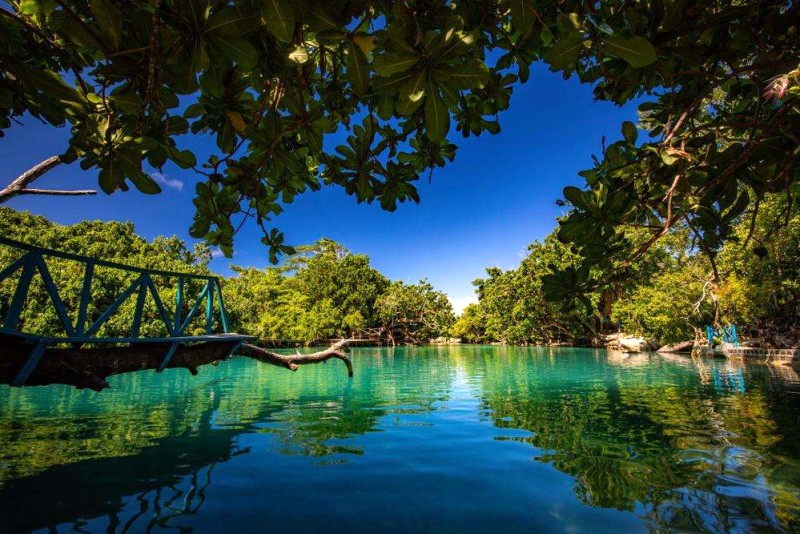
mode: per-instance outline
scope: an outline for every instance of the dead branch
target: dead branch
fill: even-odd
[[[300,365],[304,365],[324,362],[331,358],[336,358],[342,360],[347,367],[349,376],[353,378],[353,370],[351,361],[346,355],[349,343],[358,340],[352,339],[344,339],[335,343],[325,350],[309,354],[300,354],[288,355],[276,353],[251,344],[244,344],[237,350],[237,354],[253,358],[262,362],[296,371]]]
[[[60,190],[30,189],[28,186],[43,175],[57,166],[63,163],[61,156],[52,156],[35,165],[13,180],[11,184],[0,190],[0,204],[1,204],[19,195],[95,195],[97,192],[93,190],[80,190],[76,191]]]

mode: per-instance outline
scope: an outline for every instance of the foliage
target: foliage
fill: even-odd
[[[415,343],[424,342],[432,338],[446,335],[454,321],[452,305],[445,294],[434,289],[425,279],[415,284],[405,284],[401,282],[394,282],[375,302],[377,313],[382,325],[387,332],[392,344],[407,342]]]
[[[226,281],[225,292],[232,321],[238,330],[257,335],[260,339],[287,340],[307,342],[353,335],[362,328],[377,325],[375,301],[389,285],[389,281],[370,265],[369,258],[361,254],[352,254],[336,242],[324,238],[310,246],[298,247],[299,254],[291,259],[282,268],[252,269],[234,268],[239,275]]]
[[[106,193],[128,189],[130,182],[145,194],[160,191],[143,164],[159,169],[168,161],[204,176],[197,188],[192,236],[203,237],[230,256],[235,232],[232,218],[252,216],[262,228],[272,259],[293,249],[283,244],[283,234],[265,224],[298,194],[331,183],[342,187],[360,202],[378,201],[383,209],[394,210],[398,202],[420,200],[414,183],[420,174],[453,160],[456,148],[446,137],[454,129],[466,136],[499,131],[496,114],[507,107],[516,76],[508,70],[515,59],[508,53],[501,64],[489,66],[487,51],[498,46],[509,51],[531,27],[527,15],[512,19],[507,7],[498,8],[489,2],[450,3],[445,1],[400,3],[329,0],[241,0],[233,3],[219,0],[93,0],[89,2],[32,0],[14,1],[0,9],[0,128],[10,128],[13,119],[26,113],[55,126],[70,125],[71,135],[64,161],[79,161],[83,169],[99,169],[99,185]],[[218,150],[213,154],[197,154],[178,143],[180,136],[188,133],[213,136]],[[344,143],[328,148],[325,137],[346,130],[351,132]]]
[[[450,328],[449,334],[453,337],[458,338],[467,343],[479,343],[487,339],[485,324],[486,320],[485,312],[481,306],[473,303],[466,306],[461,314]]]
[[[800,87],[798,32],[800,13],[792,3],[779,0],[756,2],[690,2],[677,0],[653,2],[609,2],[574,5],[575,12],[563,17],[555,35],[558,43],[544,56],[553,68],[595,85],[595,97],[620,103],[641,98],[639,127],[624,122],[621,139],[604,147],[593,168],[581,172],[587,188],[566,187],[563,194],[572,211],[560,224],[558,238],[574,245],[583,258],[581,265],[596,269],[592,277],[585,268],[576,282],[571,284],[567,272],[555,275],[568,294],[552,295],[558,299],[574,299],[627,275],[629,267],[673,227],[685,224],[718,276],[715,260],[725,243],[736,238],[736,223],[741,216],[756,210],[766,195],[781,191],[797,197],[799,116],[797,104]],[[639,130],[647,132],[651,140],[640,141]]]
[[[402,323],[405,334],[396,341],[424,342],[446,332],[452,321],[452,309],[446,295],[435,290],[427,282],[409,286],[393,284],[372,266],[367,255],[352,253],[336,242],[324,238],[312,245],[298,247],[298,253],[281,267],[261,269],[233,267],[236,276],[220,279],[232,330],[267,340],[309,342],[356,335],[364,328],[383,326],[386,321]],[[209,275],[210,251],[206,245],[199,245],[191,252],[178,237],[158,237],[149,243],[136,234],[131,223],[87,221],[67,226],[55,224],[45,218],[0,207],[0,233],[12,239],[44,247],[139,267]],[[47,335],[66,335],[40,278],[36,276],[22,314],[20,328],[25,332]],[[133,282],[135,274],[98,266],[94,272],[88,319],[93,322]],[[50,258],[48,265],[67,310],[73,312],[79,308],[84,271],[81,263]],[[105,337],[126,337],[130,334],[136,299],[130,297],[97,333]],[[140,334],[144,336],[166,336],[166,332],[153,302],[147,299]],[[154,275],[153,280],[166,307],[172,309],[176,294],[176,279]],[[12,276],[0,285],[0,317],[5,317],[18,278]],[[201,289],[200,284],[186,280],[184,317]],[[0,266],[6,266],[22,254],[16,249],[0,246]],[[190,333],[204,331],[204,321],[199,317],[190,326]],[[388,312],[386,306],[389,301],[399,304],[399,308]],[[389,319],[386,313],[394,313],[396,317]]]
[[[0,12],[0,131],[26,112],[57,127],[69,123],[72,137],[62,158],[99,171],[100,187],[107,192],[128,188],[128,182],[148,194],[159,190],[142,165],[160,168],[168,161],[199,173],[193,234],[231,254],[237,219],[252,217],[262,227],[272,260],[292,249],[269,223],[298,193],[337,184],[361,202],[375,202],[392,211],[400,201],[420,201],[415,183],[419,176],[454,159],[456,147],[446,138],[453,129],[465,136],[499,132],[498,113],[508,108],[514,84],[528,80],[531,62],[542,59],[554,70],[592,84],[596,98],[620,103],[642,99],[640,124],[623,123],[622,139],[604,147],[593,168],[581,173],[588,189],[569,187],[563,193],[573,212],[560,222],[559,239],[574,245],[584,261],[545,278],[549,300],[588,302],[590,294],[629,275],[631,265],[677,224],[685,224],[712,263],[725,241],[733,239],[736,219],[757,206],[766,194],[782,191],[794,196],[797,176],[800,11],[786,0],[689,2],[684,0],[535,3],[531,0],[367,2],[304,0],[153,0],[117,1],[30,0],[9,2]],[[214,137],[218,153],[197,154],[180,146],[180,136],[189,133]],[[344,143],[332,147],[325,137],[350,132]],[[639,141],[639,129],[648,132],[653,141]]]
[[[587,319],[582,313],[574,310],[562,310],[558,304],[547,301],[544,296],[542,280],[552,269],[570,269],[576,262],[576,257],[551,234],[541,243],[535,242],[528,247],[528,254],[516,269],[505,271],[495,268],[487,268],[488,277],[474,281],[483,318],[485,339],[517,344],[524,343],[543,343],[568,342],[584,336],[587,330],[593,328],[591,318]]]

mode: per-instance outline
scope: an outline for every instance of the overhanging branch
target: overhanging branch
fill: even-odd
[[[75,191],[65,190],[57,190],[35,189],[28,188],[30,184],[52,169],[63,163],[61,156],[52,156],[35,165],[23,173],[14,180],[6,187],[0,190],[0,204],[4,203],[13,198],[20,195],[53,195],[57,196],[90,195],[96,194],[95,190],[79,190]]]

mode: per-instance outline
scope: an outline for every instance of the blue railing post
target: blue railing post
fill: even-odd
[[[214,285],[213,280],[209,280],[207,284],[207,292],[206,315],[206,334],[211,334],[213,331],[213,315]]]
[[[180,335],[181,330],[182,318],[183,296],[184,280],[185,280],[183,276],[179,276],[176,297],[176,308],[174,320],[174,329],[175,335]]]
[[[94,262],[90,261],[86,263],[78,315],[75,329],[78,336],[82,336],[85,332],[88,307],[91,300],[91,288],[94,271]]]
[[[39,255],[32,251],[27,253],[23,267],[22,273],[19,279],[4,322],[4,328],[8,330],[16,330],[18,325],[24,304],[27,297],[29,287],[38,263]]]
[[[134,313],[131,337],[138,338],[143,315],[144,303],[149,287],[149,275],[143,272],[138,279],[139,288],[138,286],[138,294]]]
[[[220,286],[219,280],[216,279],[218,304],[220,309],[220,316],[223,329],[223,332],[228,333],[230,329],[227,313],[225,308],[221,285]]]

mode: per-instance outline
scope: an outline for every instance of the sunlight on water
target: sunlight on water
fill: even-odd
[[[800,380],[791,368],[739,365],[723,360],[693,360],[682,356],[630,355],[591,350],[464,346],[448,348],[359,349],[353,351],[355,378],[350,381],[340,361],[303,368],[295,374],[242,358],[203,368],[196,378],[181,370],[136,373],[112,378],[112,388],[99,394],[66,387],[0,388],[0,512],[11,530],[144,531],[148,529],[324,531],[516,531],[527,530],[612,532],[675,529],[719,532],[800,529]]]

